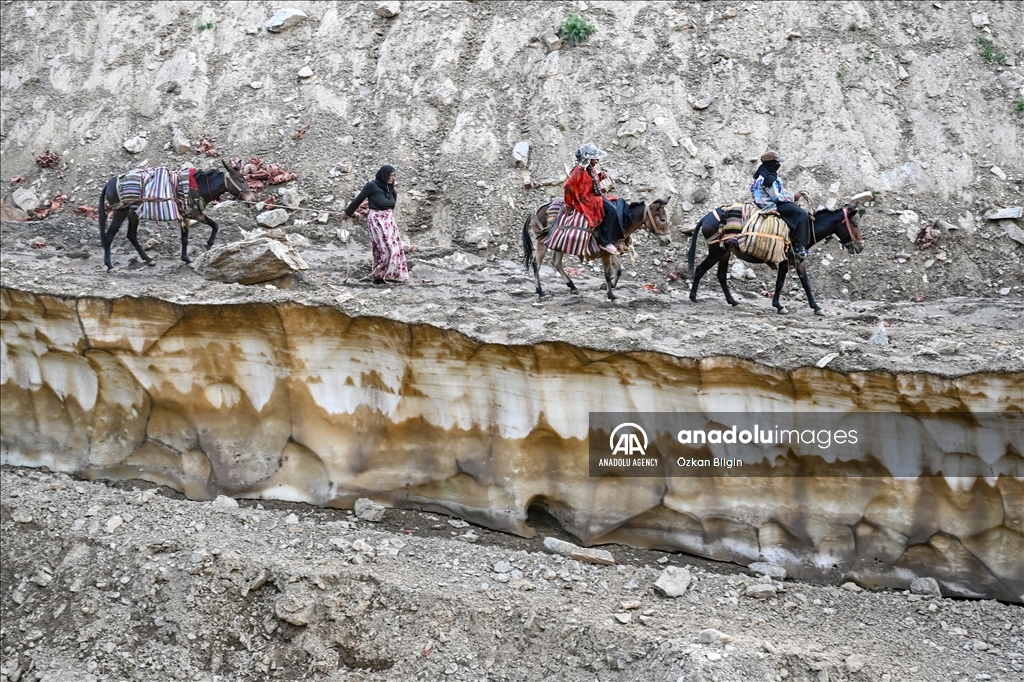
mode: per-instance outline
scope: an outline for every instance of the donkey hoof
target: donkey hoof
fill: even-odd
[[[816,308],[814,311],[814,314],[820,316],[825,316],[825,314],[824,310],[820,308]]]
[[[777,314],[788,314],[789,312],[788,308],[784,306],[778,308],[777,312],[779,313]]]
[[[155,266],[155,262],[153,258],[148,258],[144,261],[147,266]]]
[[[575,287],[571,287],[573,288],[570,288],[570,293],[575,295],[579,295],[580,293],[579,289]]]
[[[731,306],[736,307],[740,305],[740,303],[736,301],[732,301],[730,302],[729,302]]]

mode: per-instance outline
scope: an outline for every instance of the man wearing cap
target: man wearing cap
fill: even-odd
[[[799,191],[795,196],[789,195],[784,189],[782,181],[777,174],[781,163],[787,160],[773,150],[769,150],[760,156],[761,164],[754,173],[750,189],[755,204],[761,209],[775,209],[790,228],[791,239],[794,255],[797,261],[803,260],[811,237],[811,229],[809,215],[805,210],[793,202],[800,199],[802,195]]]
[[[576,164],[564,185],[564,204],[573,210],[582,212],[590,228],[595,229],[595,237],[600,248],[612,254],[618,253],[614,244],[625,236],[621,224],[619,202],[615,197],[604,195],[599,182],[607,176],[602,172],[598,172],[596,168],[599,159],[607,155],[591,142],[579,148],[575,154]]]

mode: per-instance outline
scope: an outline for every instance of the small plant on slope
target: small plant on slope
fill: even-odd
[[[585,18],[575,11],[572,11],[559,29],[559,33],[560,37],[567,41],[570,46],[575,46],[587,40],[597,29]]]

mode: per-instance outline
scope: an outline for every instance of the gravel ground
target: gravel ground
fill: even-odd
[[[292,504],[226,500],[200,504],[142,482],[82,481],[60,474],[6,467],[0,470],[3,558],[0,585],[2,681],[97,682],[104,680],[654,680],[689,681],[814,680],[1019,680],[1024,670],[1024,609],[992,601],[960,601],[906,592],[864,591],[775,580],[688,556],[610,546],[616,565],[588,564],[545,551],[544,537],[558,534],[538,519],[538,539],[512,538],[445,517],[408,510],[386,510],[382,522],[364,522],[351,512]],[[670,566],[687,569],[691,582],[679,597],[666,597],[652,586]]]

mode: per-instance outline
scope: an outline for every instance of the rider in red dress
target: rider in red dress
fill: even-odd
[[[595,229],[595,234],[599,247],[613,254],[619,253],[614,245],[616,239],[616,232],[621,232],[621,228],[617,229],[608,223],[619,221],[606,221],[606,201],[615,201],[616,197],[603,194],[599,183],[608,176],[603,172],[597,171],[596,167],[599,159],[605,157],[607,153],[599,149],[593,143],[587,143],[576,151],[576,164],[564,185],[564,204],[573,210],[582,212],[589,226]]]

